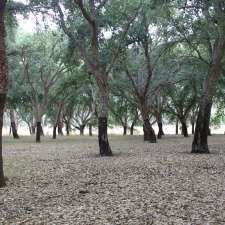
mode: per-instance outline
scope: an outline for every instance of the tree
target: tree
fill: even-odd
[[[6,186],[3,168],[2,146],[2,136],[3,118],[4,110],[6,98],[7,90],[7,79],[8,81],[7,74],[7,59],[6,55],[5,38],[5,22],[4,18],[5,14],[6,2],[5,0],[1,0],[0,3],[0,187]]]
[[[111,156],[112,152],[108,140],[107,128],[108,118],[109,91],[108,84],[108,77],[120,51],[122,43],[131,23],[136,16],[131,13],[132,17],[129,18],[126,13],[130,6],[136,10],[136,6],[131,4],[127,4],[125,9],[118,1],[115,1],[114,5],[109,5],[107,0],[98,1],[96,0],[88,1],[78,0],[76,1],[69,1],[69,7],[66,1],[64,3],[64,8],[69,11],[71,16],[74,16],[72,20],[64,13],[59,3],[56,2],[55,7],[58,13],[59,22],[61,27],[70,40],[75,49],[79,52],[88,70],[93,76],[97,85],[100,101],[98,113],[98,136],[100,152],[100,156]],[[114,7],[116,5],[119,7],[114,12],[121,12],[120,16],[111,18],[125,18],[125,24],[123,20],[116,24],[119,26],[115,29],[115,35],[112,36],[110,40],[119,36],[114,43],[114,47],[116,46],[116,51],[111,50],[108,54],[105,49],[109,48],[109,41],[104,38],[103,32],[109,29],[110,24],[114,24],[109,19],[110,7]],[[78,21],[79,26],[75,26],[76,15],[81,16],[79,22]],[[122,8],[122,13],[119,9]],[[127,16],[129,21],[127,23]]]

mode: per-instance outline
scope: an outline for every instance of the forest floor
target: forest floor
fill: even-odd
[[[166,136],[156,144],[144,143],[141,136],[128,137],[113,136],[109,139],[114,153],[114,157],[99,158],[98,153],[98,147],[96,137],[80,137],[76,136],[66,137],[61,137],[54,141],[46,137],[41,144],[35,144],[32,137],[24,137],[16,141],[9,137],[4,138],[5,173],[8,178],[7,187],[0,190],[0,224],[47,225],[142,225],[225,225],[225,135],[216,135],[209,138],[211,154],[201,155],[194,155],[189,153],[191,148],[192,137],[186,138],[179,136]]]

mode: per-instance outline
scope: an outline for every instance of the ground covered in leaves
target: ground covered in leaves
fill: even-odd
[[[46,137],[41,144],[34,144],[32,138],[24,137],[17,141],[5,137],[4,149],[5,171],[8,178],[7,187],[0,190],[0,224],[56,225],[165,225],[225,225],[225,135],[218,135],[209,138],[211,154],[207,155],[194,155],[190,153],[192,137],[187,138],[171,136],[165,137],[156,144],[144,143],[141,136],[129,137],[112,136],[110,141],[115,157],[103,158],[98,157],[98,148],[96,137],[62,137],[55,141]]]

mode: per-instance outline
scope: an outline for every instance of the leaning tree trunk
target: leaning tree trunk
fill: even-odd
[[[100,152],[100,156],[112,156],[112,152],[109,144],[108,137],[107,128],[108,130],[108,119],[109,91],[108,89],[107,78],[105,77],[106,78],[102,77],[107,75],[102,75],[95,76],[96,80],[99,90],[100,99],[99,110],[98,117],[99,115],[98,122],[98,136]]]
[[[208,142],[208,133],[210,121],[212,104],[213,102],[212,100],[216,90],[216,85],[220,75],[221,69],[222,67],[221,62],[223,58],[225,49],[225,40],[217,45],[217,48],[214,49],[213,56],[213,61],[209,70],[207,77],[204,81],[203,86],[203,90],[201,98],[200,104],[195,130],[194,139],[192,145],[192,153],[209,153]]]
[[[36,143],[42,142],[41,141],[41,135],[42,129],[41,122],[39,121],[37,121],[36,126]]]
[[[13,110],[11,108],[10,111],[10,116],[11,126],[12,132],[14,139],[19,139],[19,136],[17,132],[17,129],[15,121],[15,115]]]
[[[6,2],[5,0],[1,0],[0,3],[0,187],[2,187],[6,185],[5,180],[3,168],[2,146],[2,136],[3,118],[4,110],[6,98],[7,90],[7,82],[8,84],[7,77],[8,74],[7,67],[6,51],[5,44],[5,29],[4,18],[5,6]]]

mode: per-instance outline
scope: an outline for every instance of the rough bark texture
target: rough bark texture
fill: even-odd
[[[5,179],[3,170],[3,166],[2,147],[2,136],[3,118],[4,110],[6,98],[7,89],[8,77],[7,58],[6,57],[5,36],[5,32],[4,15],[5,10],[6,2],[5,0],[1,0],[0,3],[0,187],[6,186],[5,185]]]
[[[6,94],[0,94],[0,187],[2,187],[6,185],[5,180],[3,168],[3,164],[2,149],[2,134],[3,120],[4,108],[5,104]]]
[[[101,156],[112,156],[112,152],[110,147],[109,145],[107,131],[107,118],[105,117],[100,117],[98,120],[98,124],[99,128],[98,126],[99,132],[98,137],[99,141],[100,153]]]
[[[19,136],[17,132],[17,129],[15,121],[15,115],[13,110],[11,108],[10,110],[10,114],[11,126],[12,132],[14,139],[19,139]]]
[[[37,122],[36,125],[37,129],[36,127],[36,143],[37,143],[41,142],[41,138],[39,137],[41,137],[41,133],[42,129],[41,122]]]
[[[149,119],[145,119],[144,122],[143,127],[144,137],[144,141],[148,141],[152,143],[156,143],[156,136],[154,130],[151,125],[149,121]]]
[[[53,139],[56,139],[56,131],[57,127],[55,125],[53,128]]]

